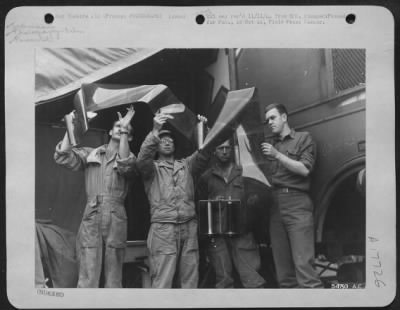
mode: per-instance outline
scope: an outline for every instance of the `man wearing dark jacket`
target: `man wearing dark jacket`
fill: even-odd
[[[257,273],[260,266],[260,258],[259,249],[252,233],[245,226],[245,232],[235,236],[225,236],[221,235],[210,238],[207,245],[207,253],[216,274],[216,288],[233,288],[233,265],[241,278],[242,285],[246,288],[254,288],[263,287],[265,280]],[[197,189],[199,198],[212,200],[219,199],[239,199],[242,205],[246,208],[246,198],[244,188],[242,173],[242,168],[236,165],[232,160],[232,143],[230,139],[215,148],[216,163],[208,170],[203,174],[199,180]],[[227,220],[224,214],[219,220],[223,222]]]

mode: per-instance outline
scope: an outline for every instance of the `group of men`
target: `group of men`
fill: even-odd
[[[231,139],[201,148],[185,159],[175,159],[176,142],[171,131],[163,130],[163,125],[174,116],[167,114],[156,114],[153,120],[153,129],[146,137],[136,158],[129,150],[129,143],[132,139],[131,121],[135,113],[131,106],[124,117],[118,112],[118,119],[109,132],[110,138],[109,143],[98,148],[72,147],[67,136],[57,145],[54,157],[57,163],[73,170],[85,170],[87,203],[77,237],[77,249],[79,265],[78,287],[99,287],[100,273],[104,273],[104,287],[122,287],[122,271],[127,235],[127,218],[123,203],[128,192],[128,179],[137,172],[141,175],[150,206],[151,224],[147,239],[149,255],[151,284],[153,288],[171,288],[175,282],[182,288],[197,288],[199,280],[199,247],[195,197],[206,199],[237,199],[246,206],[246,199],[241,168],[233,160],[233,145]],[[280,104],[270,104],[265,111],[266,120],[275,137],[273,142],[260,144],[263,153],[275,167],[271,180],[274,202],[271,208],[270,237],[278,285],[283,288],[298,287],[318,288],[323,286],[313,266],[314,250],[313,206],[308,194],[310,185],[310,176],[315,160],[315,145],[309,133],[295,131],[289,127],[286,108]],[[265,286],[266,280],[258,273],[261,265],[258,245],[249,229],[239,235],[231,236],[216,236],[207,241],[206,254],[215,271],[217,288],[230,288],[234,287],[233,268],[237,273],[244,288],[260,288]],[[214,154],[215,160],[210,168],[210,158]],[[205,122],[205,118],[199,115],[199,121]]]

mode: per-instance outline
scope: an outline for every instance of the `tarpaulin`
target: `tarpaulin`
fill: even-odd
[[[61,141],[65,133],[65,128],[56,127],[49,124],[36,124],[35,129],[36,140],[35,155],[35,218],[38,220],[51,220],[52,223],[60,227],[75,233],[77,232],[82,218],[86,202],[86,197],[84,177],[84,171],[77,172],[66,169],[56,164],[53,157],[57,143]],[[103,144],[107,141],[105,136],[101,131],[89,130],[83,138],[82,145],[90,147],[97,147]]]
[[[44,274],[49,276],[53,288],[54,287],[61,288],[76,287],[78,276],[78,266],[76,256],[75,245],[76,235],[53,224],[49,224],[36,222],[36,251],[40,250],[40,261],[36,259],[36,276],[41,274],[40,268],[42,268]],[[40,285],[41,279],[36,279],[35,282]],[[38,253],[36,253],[36,257],[39,257]]]
[[[134,48],[39,48],[35,50],[35,103],[40,104],[75,91],[79,89],[83,83],[90,83],[98,81],[104,78],[142,61],[160,51],[160,49]]]

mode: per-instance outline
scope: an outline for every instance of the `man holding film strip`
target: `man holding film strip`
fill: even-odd
[[[243,231],[237,234],[230,236],[222,235],[216,235],[207,240],[206,251],[216,275],[216,288],[234,288],[234,268],[240,277],[241,284],[246,288],[259,288],[264,287],[265,281],[258,272],[261,266],[261,262],[258,245],[246,222],[246,213],[240,213],[240,216],[243,221]],[[251,206],[251,202],[246,200],[246,196],[244,182],[242,174],[242,167],[234,163],[233,158],[233,141],[232,137],[215,148],[215,164],[202,175],[199,180],[197,186],[197,192],[200,199],[238,199],[245,206],[244,210]],[[224,223],[228,221],[226,212],[218,220]]]
[[[124,205],[124,201],[128,192],[127,176],[132,172],[136,159],[130,151],[128,142],[132,140],[132,129],[130,122],[136,112],[131,105],[124,117],[118,112],[119,121],[114,122],[113,128],[109,132],[110,138],[109,143],[94,149],[87,147],[72,147],[67,134],[57,146],[54,156],[56,163],[74,171],[84,170],[85,174],[85,179],[87,202],[77,237],[77,254],[79,262],[79,274],[78,287],[87,288],[94,288],[99,287],[100,276],[103,269],[106,288],[122,288],[122,269],[125,253],[127,234],[127,217]]]
[[[167,120],[174,118],[171,114],[157,113],[153,120],[153,129],[144,140],[138,155],[137,166],[142,176],[146,192],[150,205],[151,224],[147,240],[147,244],[149,251],[150,269],[152,288],[172,288],[175,276],[180,288],[197,288],[199,279],[199,253],[197,233],[197,223],[194,198],[194,178],[207,168],[211,152],[202,149],[183,159],[175,159],[176,140],[170,130],[161,130]],[[205,117],[199,116],[200,123],[206,121]]]
[[[271,244],[279,286],[283,288],[299,287],[304,288],[319,288],[324,287],[313,265],[314,259],[314,233],[313,204],[308,194],[310,187],[310,174],[314,167],[316,150],[314,141],[308,132],[297,132],[289,127],[287,110],[283,104],[274,103],[267,106],[265,110],[266,124],[270,127],[274,137],[272,143],[264,142],[261,146],[263,154],[267,156],[275,168],[270,178],[272,185],[274,203],[271,208],[270,227]]]

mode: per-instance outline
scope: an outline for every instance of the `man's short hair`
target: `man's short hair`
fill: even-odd
[[[233,136],[229,136],[228,138],[222,141],[215,146],[215,150],[221,145],[224,143],[228,141],[230,145],[231,148],[234,148],[234,140]]]
[[[265,109],[265,113],[266,113],[271,110],[275,108],[281,114],[286,114],[288,116],[287,110],[285,106],[283,104],[279,103],[274,103],[267,105]]]

